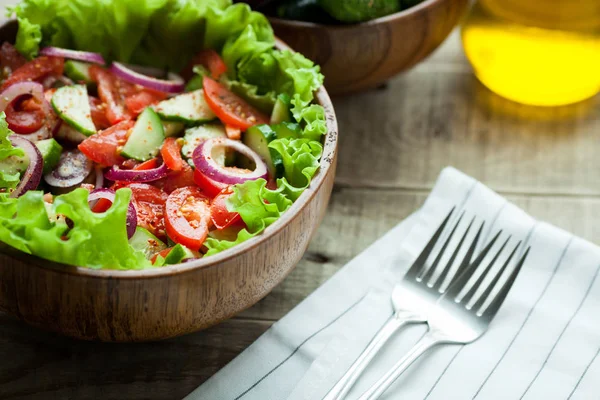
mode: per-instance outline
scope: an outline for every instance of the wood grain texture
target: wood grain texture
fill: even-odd
[[[422,3],[405,11],[360,24],[331,26],[311,23],[270,18],[276,34],[293,48],[319,64],[326,78],[325,85],[332,94],[350,93],[378,86],[396,74],[413,66],[427,56],[442,43],[457,23],[467,6],[469,0],[427,0]]]

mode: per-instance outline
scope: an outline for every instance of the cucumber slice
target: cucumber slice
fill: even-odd
[[[204,96],[204,90],[200,89],[192,92],[181,94],[175,97],[163,101],[152,107],[162,119],[168,121],[175,121],[187,123],[200,123],[210,121],[217,118],[206,102]]]
[[[195,256],[193,252],[189,249],[181,244],[177,244],[170,251],[165,258],[164,263],[165,265],[176,264],[181,263],[181,261],[187,258],[194,258]]]
[[[157,155],[165,139],[164,131],[162,122],[156,113],[150,108],[146,108],[139,116],[126,143],[121,152],[122,156],[135,159],[141,161],[149,160]]]
[[[277,98],[271,116],[270,123],[271,125],[278,124],[284,122],[292,122],[292,117],[290,109],[290,105],[291,99],[287,94],[280,94]]]
[[[76,82],[82,82],[86,84],[93,84],[94,82],[91,78],[89,72],[89,68],[91,64],[83,62],[71,60],[66,60],[64,66],[64,74],[72,80]]]
[[[270,127],[275,131],[277,138],[295,139],[300,137],[302,133],[302,130],[299,124],[291,122],[284,122],[277,124]]]
[[[43,174],[46,174],[50,172],[58,165],[63,148],[55,139],[51,138],[50,139],[42,140],[35,143],[42,156],[43,160]]]
[[[184,142],[182,148],[182,154],[186,159],[191,160],[194,151],[196,147],[205,141],[212,138],[227,137],[226,135],[225,128],[220,124],[215,123],[213,124],[206,124],[186,130],[183,138]],[[228,159],[231,153],[226,151],[223,147],[213,150],[213,156],[216,162],[222,165],[227,165]]]
[[[266,162],[268,169],[270,175],[275,178],[279,178],[283,176],[285,171],[284,170],[283,160],[280,154],[275,150],[268,147],[269,143],[277,138],[275,131],[273,131],[269,125],[263,125],[256,125],[247,129],[242,139],[243,143],[253,150]]]
[[[183,130],[185,126],[182,122],[176,122],[162,121],[164,132],[165,137],[179,136],[179,135]]]
[[[150,232],[144,228],[138,226],[133,236],[129,240],[130,245],[136,250],[142,251],[145,255],[148,260],[155,254],[167,248],[164,242],[160,240]]]
[[[75,85],[71,86],[65,86],[57,89],[53,96],[51,102],[52,106],[56,112],[61,118],[78,131],[87,136],[91,136],[97,132],[91,117],[91,113],[86,86],[82,85]]]
[[[0,171],[6,174],[11,175],[19,174],[20,175],[24,173],[29,165],[29,159],[27,155],[21,156],[12,155],[3,160],[0,161]]]
[[[56,138],[73,143],[78,144],[85,140],[87,136],[78,131],[67,123],[63,122],[60,126],[55,136]]]

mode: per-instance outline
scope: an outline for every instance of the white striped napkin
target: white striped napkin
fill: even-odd
[[[358,256],[271,328],[234,360],[186,398],[192,400],[320,400],[343,374],[392,313],[390,298],[392,288],[419,253],[453,205],[471,215],[475,213],[488,221],[484,233],[486,240],[499,229],[531,246],[531,253],[506,301],[486,334],[479,340],[467,346],[442,346],[434,349],[411,366],[385,394],[382,399],[447,400],[490,399],[507,400],[600,399],[600,264],[600,248],[552,226],[537,221],[480,183],[452,168],[446,168],[423,207]],[[424,325],[412,325],[400,331],[383,350],[350,392],[348,399],[355,400],[408,350],[426,330]]]

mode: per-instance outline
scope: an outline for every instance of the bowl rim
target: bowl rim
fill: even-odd
[[[197,270],[217,267],[223,262],[234,258],[260,245],[279,232],[293,220],[299,216],[301,212],[316,195],[334,166],[337,155],[338,134],[337,121],[331,100],[325,88],[321,86],[315,93],[315,102],[324,108],[327,131],[324,137],[320,167],[309,185],[287,211],[276,221],[262,232],[252,238],[218,254],[181,264],[170,265],[157,268],[121,270],[117,269],[94,269],[86,267],[74,266],[53,261],[20,251],[8,245],[3,246],[7,250],[2,252],[10,257],[15,257],[29,264],[29,267],[36,267],[60,273],[84,277],[104,279],[143,279],[156,278],[176,275]],[[290,50],[292,49],[279,38],[275,38],[276,42],[275,47],[281,50]],[[0,26],[0,30],[11,21],[10,19]]]
[[[419,13],[430,7],[448,0],[425,0],[418,4],[403,10],[384,16],[370,20],[358,23],[353,23],[336,25],[330,24],[322,24],[313,22],[294,20],[276,17],[267,16],[270,22],[290,26],[306,28],[325,28],[331,30],[346,30],[358,28],[366,28],[383,23],[387,23],[399,19],[415,14]]]

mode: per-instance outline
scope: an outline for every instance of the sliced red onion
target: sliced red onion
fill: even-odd
[[[92,63],[103,65],[105,64],[105,61],[101,54],[92,52],[79,51],[55,47],[46,47],[40,50],[40,55],[60,57]]]
[[[156,168],[145,170],[123,170],[116,166],[114,166],[104,174],[105,178],[114,181],[139,182],[151,182],[166,177],[168,169],[165,163]]]
[[[20,182],[15,189],[10,195],[12,197],[17,197],[23,194],[29,190],[33,190],[36,189],[40,182],[42,176],[43,166],[43,159],[41,154],[37,147],[31,142],[15,134],[9,136],[9,139],[14,146],[22,149],[29,160],[29,165],[21,178]]]
[[[240,141],[224,138],[211,138],[200,144],[193,152],[192,159],[195,166],[198,170],[211,179],[218,182],[229,184],[233,184],[242,183],[249,180],[255,180],[261,178],[267,178],[268,174],[267,166],[258,154]],[[228,148],[238,152],[249,158],[255,163],[255,167],[254,171],[248,172],[239,169],[226,167],[217,163],[213,155],[214,148]]]
[[[100,199],[105,199],[111,202],[111,206],[115,199],[115,193],[112,189],[102,188],[93,191],[89,194],[88,201],[91,207]],[[134,235],[137,225],[137,213],[134,205],[132,201],[130,200],[128,207],[126,223],[127,227],[127,233],[129,239]]]
[[[56,86],[53,86],[58,82],[62,83],[61,84],[61,85],[55,87],[64,86],[69,86],[74,84],[74,82],[70,79],[62,75],[58,77],[53,75],[51,75],[49,76],[43,80],[42,84],[45,88],[49,89]]]
[[[95,179],[96,177],[95,184],[95,188],[98,189],[103,188],[104,184],[104,177],[103,168],[99,165],[98,164],[95,168]]]
[[[0,112],[6,111],[7,106],[20,97],[26,95],[31,95],[35,100],[41,104],[44,115],[49,119],[51,114],[51,108],[44,95],[44,86],[38,83],[29,81],[16,83],[10,86],[1,93],[0,94]],[[33,142],[49,138],[51,136],[54,125],[48,119],[39,130],[29,134],[18,134],[18,136]]]
[[[81,184],[90,173],[92,169],[93,165],[92,161],[88,159],[85,155],[75,148],[74,150],[63,151],[60,157],[57,167],[52,171],[44,176],[44,180],[51,186],[59,188],[66,188]]]
[[[169,74],[169,80],[165,80],[156,78],[139,73],[121,63],[115,62],[111,65],[110,69],[113,73],[122,79],[131,83],[137,84],[155,90],[168,93],[179,93],[184,92],[185,84],[182,78],[174,74]]]

